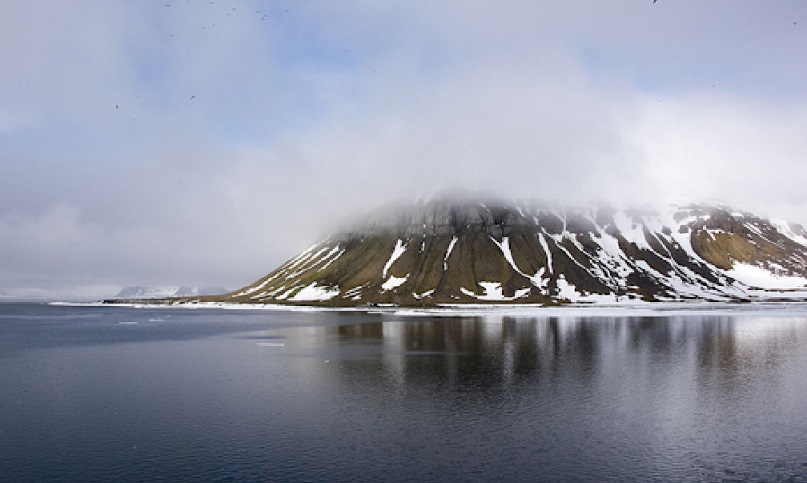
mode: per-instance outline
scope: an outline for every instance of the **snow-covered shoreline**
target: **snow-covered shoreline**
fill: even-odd
[[[675,302],[641,302],[631,301],[623,304],[569,304],[558,306],[548,306],[528,304],[478,304],[444,305],[432,307],[373,306],[339,307],[269,304],[253,304],[214,302],[193,302],[177,304],[146,303],[70,302],[50,302],[49,305],[85,307],[117,307],[137,309],[159,309],[196,310],[200,309],[305,312],[350,312],[413,317],[474,317],[497,316],[520,317],[657,317],[707,315],[723,316],[752,315],[764,315],[774,317],[807,316],[807,302],[771,301],[749,302],[745,303],[689,301]]]

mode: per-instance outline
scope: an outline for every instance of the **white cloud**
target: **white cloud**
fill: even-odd
[[[675,195],[722,199],[744,208],[806,222],[807,197],[798,185],[804,174],[807,66],[799,61],[807,35],[807,6],[795,0],[763,6],[728,1],[602,2],[338,2],[238,3],[236,11],[221,2],[28,2],[14,0],[0,3],[0,151],[0,264],[5,268],[0,288],[27,283],[92,283],[230,285],[249,282],[321,236],[347,215],[396,199],[445,187],[480,188],[524,197],[643,200]]]
[[[642,153],[643,162],[652,184],[664,190],[666,195],[698,199],[717,198],[736,206],[774,216],[775,211],[789,205],[807,207],[801,180],[807,177],[807,167],[803,160],[803,153],[807,152],[807,138],[801,135],[807,128],[807,104],[762,103],[730,98],[706,98],[700,96],[658,103],[648,100],[640,129],[635,134],[635,141]],[[804,215],[789,208],[787,214],[804,223]]]

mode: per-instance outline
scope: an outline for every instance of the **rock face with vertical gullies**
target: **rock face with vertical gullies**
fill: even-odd
[[[722,206],[699,205],[673,206],[663,212],[646,209],[617,209],[607,206],[560,208],[536,202],[440,198],[416,203],[411,206],[376,211],[357,224],[314,245],[251,285],[211,300],[231,302],[349,306],[383,304],[407,306],[430,306],[443,304],[600,302],[683,300],[736,301],[782,299],[807,300],[807,234],[802,227],[782,221],[772,221]]]

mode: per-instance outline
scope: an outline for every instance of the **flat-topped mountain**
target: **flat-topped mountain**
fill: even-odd
[[[723,206],[701,205],[673,206],[666,210],[632,209],[620,210],[606,206],[579,208],[560,208],[534,202],[435,199],[405,207],[371,213],[366,219],[312,246],[256,282],[232,293],[204,300],[255,303],[349,306],[374,304],[423,305],[486,303],[513,303],[616,302],[629,300],[668,301],[693,299],[715,301],[775,299],[807,299],[807,232],[799,225],[770,220]]]

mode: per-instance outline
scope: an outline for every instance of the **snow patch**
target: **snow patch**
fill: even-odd
[[[579,292],[574,285],[570,283],[566,280],[564,275],[561,274],[557,280],[557,287],[559,291],[559,296],[573,302],[598,303],[608,304],[619,303],[619,298],[613,294],[597,294],[593,293],[584,295]]]
[[[431,289],[431,290],[426,291],[421,294],[413,293],[414,298],[418,300],[420,300],[427,297],[431,297],[435,291],[435,289]]]
[[[317,286],[316,281],[296,293],[290,300],[293,301],[320,301],[329,300],[339,294],[340,291],[338,287],[329,287]]]
[[[483,281],[478,283],[485,292],[483,295],[478,295],[471,291],[463,287],[459,288],[462,293],[468,296],[473,297],[479,300],[488,301],[510,301],[527,296],[531,289],[527,288],[516,290],[513,297],[508,297],[504,296],[500,282],[491,282]]]
[[[382,284],[382,290],[388,291],[398,287],[407,281],[409,275],[404,277],[400,277],[390,276],[388,280]]]
[[[580,296],[576,289],[574,285],[566,281],[565,277],[562,273],[557,280],[557,287],[559,292],[559,296],[568,300],[573,301],[577,300]]]
[[[796,276],[779,276],[764,268],[748,264],[735,262],[731,270],[726,271],[726,274],[749,286],[770,289],[784,289],[805,288],[807,285],[807,278]]]

